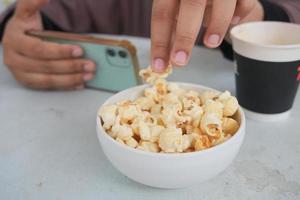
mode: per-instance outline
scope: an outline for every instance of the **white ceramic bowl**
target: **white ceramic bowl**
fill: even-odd
[[[237,133],[231,138],[222,144],[216,146],[202,151],[187,153],[165,154],[167,153],[155,153],[147,152],[131,148],[117,142],[106,133],[102,126],[98,116],[97,119],[97,135],[103,150],[106,156],[115,168],[128,177],[140,183],[150,186],[160,188],[183,188],[212,178],[221,172],[225,170],[234,159],[239,151],[241,145],[243,141],[245,133],[245,117],[243,112],[240,108],[235,117],[240,123],[240,127]],[[134,87],[118,93],[109,98],[103,105],[113,104],[122,100],[130,99],[133,100],[142,95],[142,91],[149,86],[145,85]],[[183,89],[194,90],[200,92],[211,89],[200,85],[184,83],[178,83]]]

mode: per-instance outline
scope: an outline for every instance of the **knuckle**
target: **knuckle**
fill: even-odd
[[[53,86],[54,82],[54,80],[53,75],[46,75],[41,77],[40,77],[38,81],[43,88],[49,88]]]
[[[158,8],[153,10],[152,16],[152,20],[158,22],[163,22],[167,21],[168,22],[172,22],[174,20],[172,16],[172,14],[168,8],[169,7],[160,7]]]
[[[72,85],[79,83],[81,83],[83,81],[82,76],[83,75],[73,75],[68,77],[68,82]]]
[[[177,42],[181,44],[186,45],[194,44],[195,38],[188,34],[179,34],[176,39]]]
[[[71,48],[70,48],[66,46],[62,46],[58,45],[60,46],[56,46],[57,52],[59,52],[59,55],[65,57],[70,57],[72,55]]]
[[[175,41],[176,50],[177,49],[182,49],[188,51],[190,51],[192,47],[193,47],[195,43],[195,39],[189,36],[182,35],[178,35]]]
[[[169,49],[169,44],[166,42],[159,41],[155,41],[154,43],[153,41],[153,48],[158,49],[158,48],[161,49]]]
[[[83,65],[81,61],[75,60],[71,60],[70,63],[69,67],[70,65],[69,71],[79,72],[83,70]]]
[[[206,5],[207,0],[185,0],[184,2],[188,5],[195,7],[205,7]]]
[[[46,73],[52,73],[56,71],[55,68],[56,70],[56,62],[52,60],[47,60],[47,63],[43,66],[41,67],[43,67],[43,71]]]

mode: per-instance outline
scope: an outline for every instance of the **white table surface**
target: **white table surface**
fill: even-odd
[[[288,120],[274,123],[261,123],[249,120],[247,122],[247,132],[245,141],[237,158],[231,166],[223,173],[212,180],[189,188],[177,190],[164,190],[147,187],[132,181],[115,170],[105,157],[96,137],[95,124],[95,118],[98,107],[113,93],[91,90],[64,92],[50,92],[25,89],[16,82],[2,63],[1,55],[0,78],[0,200],[63,200],[67,199],[78,200],[100,199],[107,200],[113,199],[132,200],[151,200],[156,199],[165,200],[170,199],[174,200],[225,199],[274,199],[300,199],[300,97],[298,92],[293,111],[291,116]],[[228,89],[234,93],[233,63],[225,60],[219,51],[200,48],[194,48],[192,59],[188,67],[176,70],[169,80],[183,81],[206,85],[221,90]],[[149,40],[138,38],[129,38],[137,47],[141,66],[146,66],[149,62]]]

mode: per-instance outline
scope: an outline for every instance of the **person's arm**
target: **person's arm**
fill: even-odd
[[[10,13],[8,13],[5,26],[2,40],[3,54],[3,61],[17,81],[28,87],[38,89],[78,89],[84,87],[84,82],[93,78],[95,69],[95,65],[92,61],[82,58],[83,52],[82,48],[78,45],[60,44],[46,41],[27,35],[26,32],[30,30],[43,30],[43,20],[41,15],[40,8],[47,4],[49,0],[18,0],[15,9],[11,8]]]
[[[85,1],[77,0],[73,0],[72,2],[65,0],[58,0],[54,1],[51,1],[41,9],[40,14],[41,12],[41,17],[43,28],[47,30],[77,32],[91,32],[93,28],[92,25],[92,20],[90,15],[85,14],[89,12],[85,3]],[[0,42],[2,39],[6,25],[15,12],[15,2],[5,11],[0,15]]]
[[[14,5],[9,8],[1,15],[0,22],[0,40],[1,42],[4,34],[5,28],[9,20],[14,14],[15,10],[15,6]],[[45,30],[62,31],[64,30],[61,27],[57,26],[57,24],[43,13],[44,12],[41,12],[41,16],[42,22],[44,29]]]
[[[260,0],[263,10],[264,21],[279,21],[286,22],[299,23],[300,25],[300,1],[298,0]],[[222,52],[224,57],[228,59],[233,60],[233,52],[231,44],[224,40],[221,45],[220,48]]]

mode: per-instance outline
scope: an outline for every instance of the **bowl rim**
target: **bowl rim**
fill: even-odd
[[[240,126],[237,132],[230,138],[224,142],[210,148],[199,151],[188,152],[176,153],[157,153],[145,151],[133,148],[123,144],[117,141],[107,134],[102,125],[100,122],[100,116],[98,116],[99,111],[97,114],[96,120],[97,128],[97,134],[99,140],[101,140],[99,136],[98,135],[101,134],[110,141],[114,144],[118,146],[134,153],[142,154],[148,156],[170,157],[179,157],[196,156],[211,153],[231,144],[235,138],[242,134],[245,135],[246,120],[244,112],[240,106],[238,110],[238,113],[239,111],[241,117],[241,121]],[[149,86],[149,84],[145,84],[133,87],[132,87],[117,93],[111,96],[99,107],[98,111],[100,110],[102,106],[107,105],[108,105],[112,98],[116,95],[121,95],[130,91],[139,89],[144,88]],[[217,91],[220,92],[220,91],[198,84],[189,83],[181,82],[167,82],[170,83],[175,83],[184,87],[198,87],[202,89],[209,90]]]

